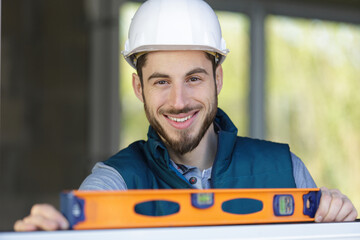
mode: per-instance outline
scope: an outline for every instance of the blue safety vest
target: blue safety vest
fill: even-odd
[[[261,140],[237,136],[237,129],[226,114],[219,108],[215,120],[215,124],[218,128],[218,145],[216,157],[213,164],[210,184],[212,188],[295,188],[296,186],[293,174],[293,170],[290,151],[288,144],[282,144]],[[166,189],[193,188],[191,184],[175,169],[171,165],[168,152],[160,138],[153,128],[149,126],[148,137],[148,141],[138,141],[133,143],[103,163],[116,169],[125,180],[128,189]],[[156,215],[161,215],[164,210],[159,207],[155,208],[144,205],[144,209],[138,211],[152,212]]]

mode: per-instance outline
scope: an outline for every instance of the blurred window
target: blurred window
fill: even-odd
[[[266,21],[267,53],[267,99],[266,103],[267,115],[267,138],[276,141],[289,143],[293,152],[301,158],[309,169],[318,186],[325,186],[333,188],[338,188],[349,196],[359,209],[360,205],[360,192],[355,190],[360,188],[360,110],[359,106],[360,100],[360,27],[350,24],[274,16],[269,16]]]

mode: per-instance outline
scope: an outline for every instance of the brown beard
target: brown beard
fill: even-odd
[[[210,109],[206,116],[204,121],[197,136],[191,138],[189,133],[193,129],[179,130],[178,135],[180,136],[178,140],[171,139],[169,135],[168,135],[160,124],[149,110],[146,103],[145,97],[143,95],[144,103],[144,107],[147,118],[150,124],[159,135],[167,146],[168,146],[174,151],[181,155],[183,155],[193,150],[197,147],[207,131],[209,127],[213,122],[215,118],[217,111],[217,105],[218,101],[216,91],[215,92],[215,96],[214,100],[210,105]],[[196,106],[194,107],[187,107],[183,109],[179,110],[171,109],[165,110],[169,114],[175,114],[186,113],[191,111],[195,109],[201,109]],[[165,111],[160,112],[165,112]]]

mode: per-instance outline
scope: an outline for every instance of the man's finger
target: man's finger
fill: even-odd
[[[44,218],[43,216],[39,215],[31,215],[23,219],[23,222],[26,224],[31,224],[37,227],[37,229],[49,231],[57,230],[61,228],[60,227],[59,224],[55,221],[51,219]]]
[[[69,228],[69,224],[65,217],[55,208],[51,205],[47,204],[37,204],[33,206],[31,210],[31,215],[38,216],[36,215],[41,216],[46,219],[49,219],[57,223],[59,229],[63,229],[64,230]]]
[[[344,221],[355,209],[353,205],[350,200],[346,197],[344,196],[343,200],[343,204],[338,214],[335,219],[336,222]]]
[[[358,215],[358,213],[356,209],[354,207],[353,211],[342,221],[355,221]]]
[[[17,231],[33,231],[37,230],[37,227],[35,225],[26,223],[22,220],[19,220],[15,222],[14,226],[14,230]]]
[[[326,187],[322,187],[321,190],[321,197],[319,207],[315,215],[315,222],[322,222],[325,216],[326,216],[331,203],[331,195],[329,191]]]
[[[331,202],[328,210],[327,213],[323,219],[322,222],[331,222],[335,221],[342,208],[344,203],[344,199],[346,199],[346,198],[339,190],[335,189],[328,190],[329,193],[331,198]],[[348,214],[347,212],[346,215]]]

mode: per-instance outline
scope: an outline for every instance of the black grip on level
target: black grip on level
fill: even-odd
[[[321,191],[311,191],[307,194],[304,194],[303,197],[303,203],[304,207],[303,211],[304,215],[308,215],[309,217],[314,218],[315,215],[320,203],[321,193]]]

